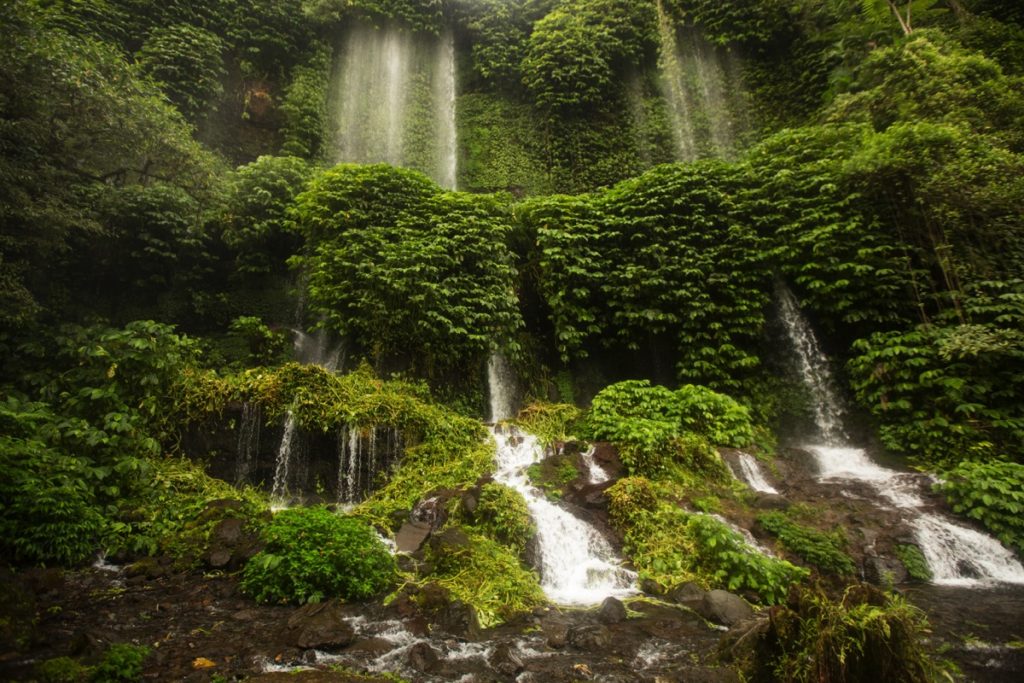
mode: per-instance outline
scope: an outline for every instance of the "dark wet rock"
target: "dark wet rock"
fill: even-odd
[[[448,590],[436,583],[430,582],[421,587],[413,600],[427,618],[445,632],[453,636],[469,640],[477,640],[481,634],[481,627],[475,610],[472,606],[457,600],[452,600]]]
[[[500,643],[495,649],[489,659],[489,663],[495,670],[504,675],[509,676],[513,676],[524,670],[524,664],[516,648],[508,643]]]
[[[381,656],[395,649],[395,643],[385,638],[376,637],[357,641],[346,649],[346,654],[358,655],[360,653],[365,653],[372,658]]]
[[[554,649],[559,649],[563,648],[568,644],[569,624],[566,620],[558,616],[550,616],[541,620],[541,627],[547,639],[547,644]]]
[[[698,611],[702,616],[715,623],[731,626],[751,618],[754,614],[753,610],[743,599],[738,596],[723,590],[712,590],[705,595],[701,607]]]
[[[429,542],[431,551],[436,555],[440,557],[462,550],[470,546],[470,540],[463,530],[457,527],[450,527],[438,534],[432,535]]]
[[[203,559],[207,566],[217,569],[238,569],[259,551],[260,543],[257,531],[247,528],[244,519],[229,517],[218,521],[211,530],[206,550],[203,554]]]
[[[875,556],[869,556],[864,558],[863,566],[865,579],[870,583],[880,586],[886,586],[903,583],[910,580],[909,574],[903,564],[896,558],[887,558]]]
[[[645,578],[640,581],[639,587],[642,592],[654,596],[661,596],[665,594],[665,588],[658,582],[650,578]]]
[[[59,591],[65,587],[64,572],[57,568],[31,568],[22,572],[20,576],[21,582],[28,590],[37,595],[43,595]]]
[[[145,557],[127,566],[124,571],[124,575],[130,582],[134,579],[138,579],[132,583],[137,583],[142,580],[153,580],[164,576],[168,573],[168,569],[155,558],[151,557]]]
[[[20,581],[16,580],[12,573],[0,567],[0,661],[27,650],[36,636],[35,626],[36,606],[35,595]]]
[[[471,516],[474,515],[479,503],[479,496],[476,490],[471,490],[463,493],[461,497],[461,504],[462,510]]]
[[[406,663],[413,669],[423,673],[430,673],[436,671],[439,667],[441,663],[441,657],[437,651],[432,646],[425,642],[420,642],[413,645],[409,650],[406,656]]]
[[[286,644],[303,649],[335,649],[347,646],[355,639],[354,629],[346,622],[344,609],[340,601],[332,600],[317,604],[310,604],[299,608],[288,618],[283,639]]]
[[[570,628],[568,632],[568,642],[573,646],[579,649],[594,652],[602,652],[608,649],[612,643],[612,635],[610,630],[604,625],[578,625]]]
[[[625,606],[619,599],[612,597],[608,597],[602,602],[597,615],[599,620],[606,624],[617,624],[627,619],[627,611]]]
[[[668,593],[667,598],[675,603],[683,605],[692,609],[696,609],[703,604],[707,592],[694,582],[687,582],[678,586]]]
[[[759,645],[769,632],[771,624],[768,610],[735,625],[723,637],[719,643],[718,650],[721,660],[725,662],[740,662],[748,659],[753,656]]]
[[[374,676],[370,674],[357,674],[332,671],[310,670],[311,671],[279,672],[266,673],[246,678],[247,681],[263,683],[363,683],[384,682],[392,679]]]
[[[407,521],[400,528],[395,537],[396,548],[399,553],[413,553],[420,549],[423,544],[431,533],[431,526],[428,522],[414,521]]]
[[[789,507],[789,502],[783,495],[764,492],[757,492],[751,501],[752,507],[763,510],[783,510]]]

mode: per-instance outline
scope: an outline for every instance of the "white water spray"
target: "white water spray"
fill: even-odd
[[[1024,584],[1024,568],[1014,554],[993,538],[924,509],[925,502],[919,493],[933,481],[929,476],[884,468],[873,462],[864,450],[849,445],[842,430],[842,406],[835,393],[827,362],[809,324],[802,315],[791,292],[781,284],[778,288],[782,321],[798,358],[801,378],[816,403],[816,428],[825,443],[806,446],[814,456],[819,469],[819,481],[848,481],[868,483],[890,507],[907,511],[918,543],[931,569],[934,583],[942,585],[976,586],[998,583]]]
[[[454,38],[449,30],[438,37],[414,33],[394,25],[379,27],[356,25],[348,29],[342,40],[337,59],[333,112],[335,124],[335,161],[369,163],[382,162],[416,169],[424,172],[446,189],[455,189],[457,156],[455,113],[456,92]]]
[[[778,492],[766,479],[755,457],[745,452],[739,452],[737,456],[738,465],[740,469],[739,478],[755,491],[772,494],[778,494]]]
[[[505,357],[499,352],[493,352],[488,361],[489,421],[495,423],[504,420],[510,419],[516,415],[515,388],[515,373]]]
[[[587,469],[587,481],[591,484],[600,484],[608,481],[609,477],[607,473],[596,461],[594,455],[596,450],[594,446],[590,446],[587,451],[581,454],[581,459],[584,465]]]
[[[547,499],[541,491],[529,484],[525,468],[543,459],[543,450],[535,437],[513,428],[496,428],[492,432],[498,446],[495,480],[512,488],[523,496],[536,526],[542,587],[548,597],[556,603],[583,605],[596,604],[610,596],[624,596],[635,592],[636,574],[623,568],[610,544],[596,529]]]

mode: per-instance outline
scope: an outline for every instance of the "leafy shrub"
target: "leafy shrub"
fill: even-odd
[[[911,579],[918,581],[930,581],[932,578],[932,572],[924,555],[920,548],[916,545],[908,544],[896,544],[895,551],[897,556],[903,565]]]
[[[356,518],[337,515],[322,507],[289,509],[278,513],[261,532],[266,548],[246,564],[241,585],[243,590],[260,602],[287,603],[318,602],[326,597],[339,597],[351,600],[362,600],[378,594],[388,587],[394,578],[396,570],[393,557],[368,524]]]
[[[186,24],[177,24],[169,26],[158,26],[151,31],[139,53],[139,61],[144,70],[163,86],[168,96],[189,119],[194,120],[210,107],[223,90],[220,80],[224,74],[222,54],[224,46],[220,38],[206,29]]]
[[[621,480],[608,489],[610,518],[614,526],[624,533],[624,552],[629,556],[642,578],[651,579],[666,590],[688,581],[695,581],[706,586],[748,591],[757,594],[764,603],[777,603],[783,600],[791,585],[807,576],[807,571],[791,564],[765,555],[747,544],[739,534],[712,516],[686,512],[673,502],[671,493],[659,491],[657,486],[644,478],[630,477]]]
[[[504,485],[496,483],[488,483],[482,487],[477,507],[473,514],[473,525],[487,536],[511,548],[517,553],[522,555],[527,544],[537,531],[523,497],[518,492]]]
[[[581,412],[576,406],[564,403],[550,403],[538,401],[528,405],[521,410],[514,421],[526,431],[538,437],[542,444],[549,446],[559,442],[563,442],[570,439]]]
[[[516,555],[510,548],[478,534],[469,533],[465,545],[446,544],[440,552],[431,547],[428,556],[434,567],[430,577],[450,591],[452,597],[474,607],[483,628],[494,626],[544,603],[545,599],[536,574],[524,568]]]
[[[628,380],[606,387],[595,396],[585,423],[586,435],[595,440],[606,440],[618,447],[623,462],[631,472],[650,475],[664,471],[674,463],[696,472],[721,475],[725,467],[707,441],[739,447],[750,444],[754,436],[747,409],[728,397],[706,388],[687,385],[674,391],[662,386],[651,386],[647,380]]]
[[[93,668],[90,677],[91,683],[134,683],[142,679],[142,663],[151,651],[148,647],[127,643],[113,644],[105,654],[101,662]]]
[[[51,659],[41,662],[35,666],[35,674],[39,683],[83,683],[88,680],[89,670],[86,666],[66,656]]]
[[[757,522],[768,531],[777,537],[785,549],[821,570],[842,575],[853,575],[856,567],[849,555],[843,549],[847,540],[841,530],[827,533],[797,523],[781,512],[770,512],[757,516]]]
[[[27,563],[55,563],[69,566],[81,563],[96,551],[104,524],[104,518],[94,495],[92,478],[97,475],[83,461],[55,450],[38,441],[12,438],[4,436],[0,438],[0,468],[5,474],[0,482],[0,546],[12,560]]]
[[[997,461],[987,462],[965,461],[943,474],[943,480],[935,487],[944,494],[956,513],[961,514],[978,521],[1006,545],[1024,554],[1024,464]]]
[[[787,604],[775,609],[767,631],[753,647],[751,656],[740,664],[748,680],[759,682],[776,681],[784,683],[852,683],[856,681],[904,681],[908,683],[925,683],[943,679],[941,667],[930,658],[922,643],[929,627],[923,613],[898,596],[884,594],[865,583],[847,588],[841,600],[834,602],[817,590],[803,589],[796,591]]]

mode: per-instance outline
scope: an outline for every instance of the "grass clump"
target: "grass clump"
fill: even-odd
[[[576,406],[564,403],[551,403],[539,401],[531,404],[522,409],[516,418],[514,422],[524,430],[536,436],[544,446],[550,446],[556,443],[570,441],[582,413]]]
[[[481,489],[477,506],[472,514],[463,513],[473,527],[486,536],[509,548],[520,556],[525,550],[527,544],[536,532],[536,527],[532,520],[525,501],[518,492],[502,484],[492,482],[484,485]]]
[[[150,652],[149,647],[125,643],[113,644],[104,655],[102,661],[93,668],[90,675],[90,683],[134,683],[141,680],[143,662]]]
[[[427,578],[446,588],[454,600],[459,600],[473,607],[482,627],[489,628],[545,603],[545,598],[536,574],[522,566],[518,557],[511,548],[472,530],[462,533],[455,526],[450,528],[429,546],[428,559],[434,569]]]
[[[817,589],[796,590],[786,605],[774,609],[766,630],[740,665],[746,680],[753,682],[808,683],[853,683],[861,681],[899,681],[907,683],[928,683],[939,680],[950,680],[942,665],[930,658],[921,641],[928,631],[927,621],[923,613],[898,596],[886,594],[866,584],[848,587],[840,600],[834,602]]]
[[[789,552],[822,571],[847,576],[854,574],[856,568],[852,559],[843,549],[846,543],[845,535],[839,530],[830,533],[821,531],[799,524],[784,513],[775,511],[759,515],[756,520],[763,528],[777,537],[784,548]]]
[[[932,580],[932,572],[922,551],[917,545],[909,544],[896,544],[895,551],[897,556],[903,565],[912,580],[926,582]]]
[[[395,579],[396,568],[394,559],[369,524],[355,517],[337,515],[322,507],[288,509],[277,514],[262,531],[265,548],[246,564],[241,585],[244,592],[265,603],[296,603],[317,602],[328,597],[338,597],[349,600],[365,599],[382,593]]]

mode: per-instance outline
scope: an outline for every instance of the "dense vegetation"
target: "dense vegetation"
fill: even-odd
[[[920,2],[733,0],[223,0],[201,3],[134,0],[13,0],[0,7],[0,482],[0,549],[12,564],[77,566],[104,550],[128,559],[166,553],[183,568],[197,565],[216,523],[236,517],[267,546],[245,569],[244,586],[258,600],[278,602],[370,597],[398,584],[440,587],[492,625],[542,602],[537,577],[524,562],[532,529],[522,501],[511,489],[479,481],[492,470],[493,449],[483,429],[487,359],[500,351],[532,405],[518,419],[550,445],[581,439],[613,443],[626,472],[608,491],[611,519],[636,570],[660,593],[690,582],[735,590],[765,604],[785,604],[790,586],[813,571],[835,578],[855,573],[841,532],[816,529],[794,511],[760,513],[757,522],[799,566],[751,552],[736,533],[707,513],[747,504],[732,485],[718,448],[772,446],[772,430],[806,416],[806,397],[787,379],[773,324],[778,288],[789,286],[833,357],[842,390],[889,450],[938,475],[949,505],[1024,554],[1024,16],[1010,0]],[[337,39],[348,26],[397,26],[426,40],[451,32],[457,54],[458,193],[415,170],[335,162],[338,131],[332,117]],[[394,430],[404,446],[349,516],[316,509],[269,517],[266,495],[208,477],[193,433],[237,419],[245,406],[271,430],[291,419],[301,432],[337,442],[341,434]],[[754,680],[786,671],[791,680],[857,678],[880,650],[873,628],[890,631],[910,681],[931,675],[907,644],[920,626],[917,614],[898,601],[850,592],[837,604],[807,592],[777,610],[776,637],[787,653],[748,663]],[[445,528],[459,543],[431,546],[425,574],[398,573],[369,527],[392,533],[418,502],[441,490],[478,495],[472,512],[451,503]],[[692,115],[699,143],[687,151],[665,72],[682,59],[700,59],[745,85]],[[294,363],[288,345],[294,328],[319,330],[344,351],[341,372]],[[714,85],[691,74],[679,85],[679,100],[709,104]],[[900,554],[918,579],[928,575],[913,545]]]

